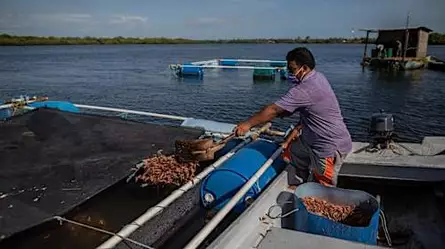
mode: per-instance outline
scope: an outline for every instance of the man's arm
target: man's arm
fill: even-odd
[[[310,105],[310,100],[306,92],[303,91],[296,87],[292,87],[287,93],[274,103],[266,106],[260,111],[255,114],[245,121],[238,124],[234,131],[238,136],[244,135],[247,132],[253,127],[270,121],[278,116],[288,116],[292,114],[297,108],[306,106]]]
[[[278,116],[282,116],[287,114],[287,111],[275,104],[269,104],[256,113],[248,119],[245,121],[249,123],[251,127],[254,127],[258,125],[263,124],[272,120],[276,117]]]
[[[287,112],[282,108],[275,104],[271,104],[266,106],[262,109],[262,110],[258,112],[245,121],[240,123],[235,127],[234,131],[237,136],[241,136],[245,134],[247,132],[253,127],[267,122],[270,121],[276,117],[280,115],[282,115]]]

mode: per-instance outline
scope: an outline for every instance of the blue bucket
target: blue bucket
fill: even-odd
[[[317,183],[310,182],[298,186],[295,192],[296,199],[295,207],[298,211],[295,212],[295,229],[299,231],[331,237],[373,245],[376,245],[377,239],[379,216],[380,209],[378,201],[371,195],[363,191],[337,188],[331,187],[327,187]],[[351,226],[330,220],[330,219],[308,212],[301,199],[305,197],[316,197],[338,205],[353,205],[362,207],[372,215],[369,224],[363,227],[357,226]]]
[[[208,209],[219,210],[223,207],[255,173],[268,159],[278,148],[279,145],[270,141],[259,139],[247,145],[242,148],[222,165],[211,173],[203,180],[200,191],[201,201],[204,207]],[[248,206],[249,202],[255,199],[262,191],[284,168],[285,162],[278,158],[264,173],[257,182],[236,205],[233,210],[237,213],[241,213]]]

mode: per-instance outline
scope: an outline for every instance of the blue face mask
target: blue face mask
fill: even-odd
[[[296,75],[298,75],[302,69],[302,68],[294,74],[290,73],[288,73],[288,79],[291,83],[296,84],[300,83],[302,80],[302,79],[298,79]],[[305,76],[301,77],[303,78]]]
[[[298,84],[300,82],[296,77],[295,75],[291,74],[288,75],[288,79],[291,83],[296,84]]]

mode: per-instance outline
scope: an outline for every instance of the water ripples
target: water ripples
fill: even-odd
[[[253,82],[251,71],[241,70],[206,70],[204,80],[190,79],[179,79],[172,76],[168,68],[168,64],[220,58],[284,59],[288,51],[297,45],[292,44],[244,45],[214,45],[174,45],[84,46],[0,47],[0,99],[7,99],[19,94],[46,95],[52,99],[69,100],[78,103],[126,108],[199,118],[204,118],[235,123],[245,119],[264,105],[273,102],[286,92],[290,85],[277,79],[274,83]],[[396,115],[397,134],[405,140],[412,141],[420,141],[423,136],[445,135],[445,102],[444,97],[445,73],[424,70],[395,74],[372,72],[368,70],[362,71],[359,64],[363,51],[363,45],[331,45],[309,44],[308,46],[316,56],[317,70],[323,72],[329,80],[338,98],[345,120],[354,140],[366,140],[370,116],[381,108]],[[297,117],[274,120],[275,127],[286,129]],[[429,47],[429,53],[445,59],[445,47]],[[150,121],[161,122],[161,120],[141,118]]]

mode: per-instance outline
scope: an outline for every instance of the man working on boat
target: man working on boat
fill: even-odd
[[[297,177],[305,181],[315,181],[327,186],[336,186],[338,173],[345,157],[352,149],[352,143],[351,138],[343,119],[337,99],[328,81],[323,74],[315,70],[315,61],[311,52],[302,46],[289,52],[286,57],[290,79],[293,85],[287,93],[274,103],[268,105],[245,121],[238,124],[234,131],[236,135],[241,136],[248,132],[251,128],[270,121],[277,117],[289,116],[298,111],[300,115],[300,122],[303,127],[299,138],[293,141],[283,155],[295,169]]]

